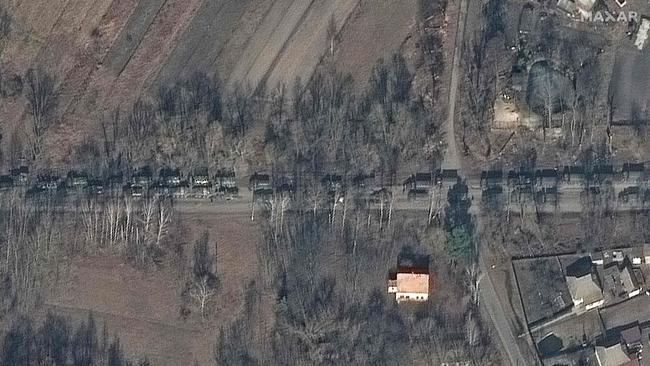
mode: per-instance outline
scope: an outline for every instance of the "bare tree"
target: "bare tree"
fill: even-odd
[[[327,33],[327,37],[329,41],[330,45],[329,49],[330,51],[330,55],[333,55],[336,42],[338,42],[339,38],[338,33],[338,29],[337,25],[336,20],[333,14],[332,15],[329,20],[328,24]]]
[[[219,281],[216,272],[216,266],[215,261],[209,250],[209,235],[206,230],[196,242],[193,248],[193,257],[192,272],[190,278],[186,284],[185,293],[189,298],[200,310],[202,319],[206,321],[206,311],[217,292],[219,287]]]
[[[227,115],[224,121],[224,130],[227,135],[231,137],[233,148],[239,157],[244,157],[245,137],[249,129],[253,123],[252,115],[255,101],[252,96],[252,92],[249,87],[243,87],[237,85],[232,94],[228,99],[226,105]]]
[[[0,6],[0,41],[1,41],[6,38],[9,34],[11,29],[12,18],[8,11],[4,8],[5,7]]]
[[[197,279],[189,289],[189,294],[194,301],[198,304],[201,314],[202,319],[205,320],[206,319],[205,312],[208,303],[216,293],[216,288],[211,282],[210,278],[204,276]]]
[[[55,81],[50,75],[41,70],[28,69],[25,78],[25,96],[32,119],[32,124],[31,128],[32,136],[32,152],[34,157],[39,156],[45,132],[52,122],[53,114],[57,101],[57,94],[55,88]]]

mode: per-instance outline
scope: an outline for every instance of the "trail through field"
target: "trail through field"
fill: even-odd
[[[454,45],[451,74],[450,79],[447,120],[444,126],[445,134],[447,145],[442,165],[443,167],[451,169],[461,169],[461,163],[456,142],[455,124],[456,120],[456,108],[460,73],[462,72],[461,67],[461,52],[465,34],[468,0],[461,0],[457,8],[458,13],[454,36]]]

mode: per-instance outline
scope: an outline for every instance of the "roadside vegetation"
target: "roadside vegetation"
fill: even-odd
[[[41,314],[45,290],[59,282],[74,259],[86,256],[115,256],[143,273],[162,269],[176,271],[179,319],[193,326],[219,330],[214,345],[214,364],[224,365],[440,364],[446,362],[469,362],[474,365],[497,365],[501,363],[489,328],[478,315],[475,258],[476,236],[467,184],[461,180],[449,190],[447,210],[426,220],[411,213],[393,212],[391,194],[383,192],[373,205],[360,190],[328,191],[320,179],[327,171],[346,177],[372,173],[381,177],[383,185],[395,185],[403,172],[438,168],[445,146],[441,125],[444,105],[438,101],[438,80],[443,70],[442,33],[436,24],[443,21],[446,2],[420,1],[423,26],[417,67],[425,67],[423,82],[411,63],[400,53],[375,63],[365,91],[356,91],[352,77],[325,63],[311,78],[268,90],[239,85],[226,89],[220,77],[198,72],[103,114],[96,134],[69,148],[64,166],[104,180],[144,167],[176,167],[187,173],[203,167],[212,172],[225,166],[253,171],[258,167],[298,176],[294,194],[277,193],[265,198],[255,219],[264,236],[256,245],[258,277],[240,290],[244,305],[229,323],[218,317],[220,296],[232,296],[222,278],[224,270],[217,253],[223,239],[206,231],[191,241],[172,200],[156,197],[134,198],[107,194],[102,199],[60,194],[27,195],[21,190],[5,191],[0,198],[0,320],[6,329],[1,357],[6,365],[149,365],[149,361],[128,360],[118,337],[109,337],[106,326],[99,336],[93,316],[77,325],[63,315]],[[23,159],[38,173],[48,174],[60,167],[48,166],[49,135],[63,124],[62,80],[45,68],[34,68],[19,76],[0,72],[0,97],[24,107],[23,126],[0,135],[0,167],[8,168]],[[386,292],[386,275],[396,266],[424,262],[433,271],[432,300],[416,306],[398,306]],[[0,8],[0,46],[10,30],[11,17]],[[339,40],[330,24],[330,54]]]

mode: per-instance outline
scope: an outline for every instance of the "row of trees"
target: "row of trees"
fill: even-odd
[[[164,245],[173,224],[173,211],[169,201],[161,198],[151,198],[140,201],[134,201],[128,197],[100,201],[90,200],[81,202],[77,208],[80,219],[75,221],[85,240],[79,243],[81,251],[97,248],[107,249],[124,255],[138,265],[143,266],[158,261],[165,251]]]
[[[460,180],[448,190],[448,205],[445,213],[444,228],[447,234],[447,249],[451,257],[454,261],[458,261],[462,264],[470,263],[475,259],[478,254],[474,245],[474,224],[473,219],[469,211],[471,204],[471,198],[468,194],[469,191],[466,183]]]
[[[202,166],[212,168],[244,162],[253,166],[266,165],[289,171],[318,172],[329,169],[349,171],[383,171],[389,177],[405,164],[433,162],[441,156],[443,145],[437,118],[432,113],[432,104],[419,95],[414,95],[412,87],[413,74],[402,56],[396,55],[387,61],[380,60],[374,68],[366,91],[358,94],[353,88],[352,77],[329,67],[319,70],[306,85],[298,79],[290,88],[282,86],[270,91],[254,91],[239,86],[230,91],[224,91],[218,78],[199,73],[169,86],[163,86],[154,95],[140,99],[128,107],[122,106],[101,119],[101,133],[72,148],[71,165],[99,175],[144,164],[164,164],[177,166],[186,171]],[[20,79],[25,103],[30,115],[30,129],[17,132],[2,141],[11,158],[22,155],[39,158],[50,127],[57,119],[57,81],[44,70],[30,70]]]
[[[151,364],[146,360],[135,362],[129,360],[124,354],[118,337],[110,337],[105,323],[100,335],[93,316],[89,315],[88,320],[75,327],[68,319],[58,315],[48,314],[41,324],[36,325],[32,319],[23,317],[13,322],[4,335],[2,353],[2,365],[37,366],[50,365],[99,366],[148,366]]]
[[[498,92],[498,80],[503,66],[500,62],[505,50],[505,45],[503,15],[503,0],[491,0],[483,4],[481,11],[482,17],[480,27],[475,34],[464,43],[462,48],[463,58],[464,77],[461,89],[462,95],[466,108],[461,109],[462,133],[463,148],[465,152],[469,152],[470,138],[475,137],[486,149],[480,153],[488,157],[492,154],[492,143],[489,133],[493,116],[494,102]]]
[[[8,36],[11,30],[12,17],[8,10],[1,6],[0,7],[0,47],[3,46],[3,42]]]
[[[38,290],[50,280],[55,281],[60,266],[65,264],[64,258],[86,253],[101,252],[122,255],[137,266],[146,266],[160,261],[169,248],[172,235],[177,224],[169,202],[157,199],[134,202],[128,198],[106,200],[101,202],[89,201],[66,202],[64,198],[45,197],[39,200],[30,200],[16,192],[7,192],[0,201],[0,252],[3,259],[0,263],[0,275],[2,279],[2,315],[16,309],[27,310],[39,299]]]

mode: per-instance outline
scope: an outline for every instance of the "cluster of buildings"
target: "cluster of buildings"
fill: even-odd
[[[646,278],[650,270],[650,245],[636,247],[599,251],[588,254],[571,254],[515,259],[512,263],[528,329],[534,341],[539,357],[545,365],[577,364],[584,361],[587,365],[610,366],[644,365],[650,361],[643,358],[643,346],[650,347],[650,295],[646,283]]]

